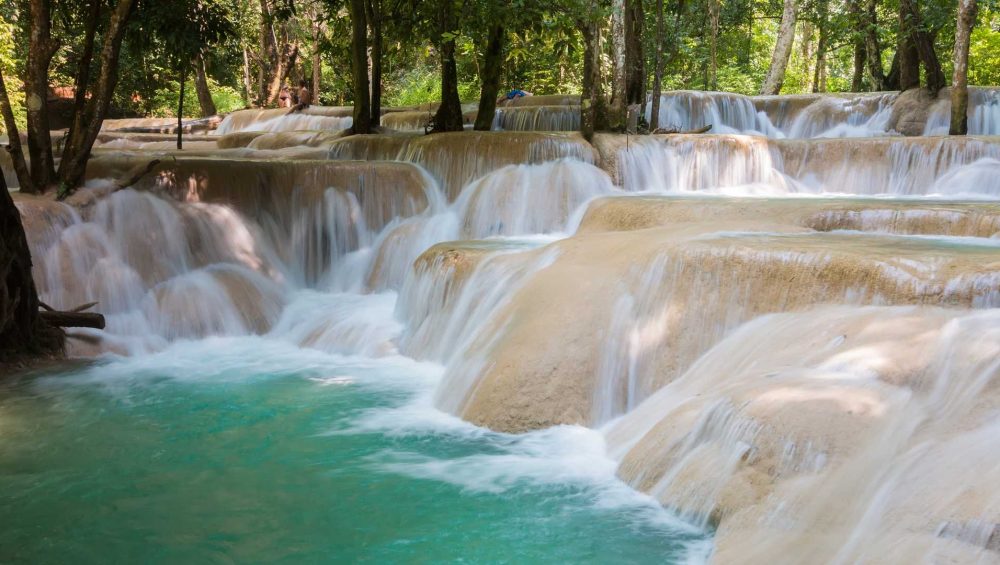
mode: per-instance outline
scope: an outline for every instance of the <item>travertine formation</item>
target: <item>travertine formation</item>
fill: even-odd
[[[947,102],[917,92],[767,97],[695,92],[665,93],[660,125],[684,130],[713,125],[710,134],[632,135],[598,134],[590,144],[578,134],[579,96],[531,96],[502,103],[493,124],[498,131],[422,135],[431,106],[386,110],[381,134],[347,135],[351,109],[313,107],[302,113],[248,110],[229,115],[216,131],[175,151],[170,136],[104,131],[89,167],[89,185],[67,205],[46,197],[16,196],[28,232],[42,299],[58,309],[98,300],[108,329],[72,332],[72,354],[138,354],[161,349],[172,341],[217,335],[276,334],[303,347],[368,356],[401,355],[445,366],[434,400],[437,408],[498,431],[522,432],[566,423],[600,428],[623,479],[701,527],[716,527],[714,561],[722,563],[833,562],[994,562],[1000,557],[1000,149],[1000,103],[996,89],[974,89],[970,104],[970,138],[933,137],[947,126]],[[153,159],[160,164],[129,188],[111,182]],[[321,293],[352,296],[332,305]]]

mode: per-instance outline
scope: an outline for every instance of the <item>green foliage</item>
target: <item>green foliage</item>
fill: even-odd
[[[180,93],[178,81],[174,80],[168,82],[165,86],[157,90],[149,103],[147,115],[154,117],[176,117]],[[213,79],[209,78],[208,83],[212,98],[220,115],[244,108],[245,103],[241,94],[231,87],[218,85]],[[184,118],[195,118],[200,116],[200,110],[197,99],[194,95],[195,89],[194,79],[189,79],[185,86],[185,97]]]
[[[0,13],[0,72],[3,76],[8,92],[18,128],[22,130],[26,127],[26,114],[24,106],[24,95],[21,82],[17,77],[17,65],[14,37],[16,27],[7,22]],[[0,119],[0,133],[6,134],[4,120]]]
[[[977,25],[974,29],[971,38],[969,61],[969,83],[977,85],[1000,85],[1000,14],[989,10],[981,10]]]
[[[403,73],[397,77],[389,77],[384,83],[384,92],[383,103],[387,106],[412,106],[430,102],[435,102],[441,100],[441,79],[439,70],[435,67],[429,65],[418,67]],[[464,76],[460,74],[459,87],[458,87],[460,99],[464,102],[473,102],[478,101],[480,92],[480,85],[474,77]]]

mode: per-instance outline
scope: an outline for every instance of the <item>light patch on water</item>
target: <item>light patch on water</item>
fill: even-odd
[[[434,408],[432,388],[427,388],[402,405],[367,410],[331,433],[338,435],[377,433],[396,438],[448,437],[459,442],[481,446],[474,454],[455,457],[438,457],[410,450],[385,450],[367,458],[373,471],[393,473],[413,478],[448,483],[461,488],[463,492],[497,494],[563,488],[576,489],[592,508],[621,514],[668,533],[702,537],[706,532],[679,518],[648,495],[638,492],[621,481],[616,475],[617,463],[607,455],[604,437],[600,431],[578,426],[561,426],[520,434],[496,433]],[[711,550],[711,542],[700,539],[687,547],[688,555],[684,563],[704,563]]]

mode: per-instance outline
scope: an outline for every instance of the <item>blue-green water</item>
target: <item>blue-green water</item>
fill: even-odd
[[[599,433],[567,426],[517,437],[478,429],[431,408],[430,396],[442,369],[400,357],[381,359],[340,357],[262,338],[217,338],[173,345],[161,354],[104,360],[85,367],[0,382],[0,562],[62,563],[435,562],[577,563],[582,562],[649,563],[701,561],[708,546],[705,536],[614,479],[613,463],[605,459]]]

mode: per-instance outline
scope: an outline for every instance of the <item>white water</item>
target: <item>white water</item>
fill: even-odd
[[[778,555],[848,561],[865,558],[905,562],[912,556],[900,541],[912,538],[914,554],[987,558],[991,524],[998,523],[995,386],[1000,282],[991,199],[1000,198],[1000,149],[988,140],[780,140],[786,137],[831,137],[875,133],[885,117],[887,98],[818,100],[793,113],[769,117],[745,97],[684,94],[662,110],[684,128],[715,119],[722,128],[770,135],[644,137],[614,146],[616,180],[597,167],[589,147],[570,137],[433,136],[380,141],[333,141],[330,156],[404,160],[421,167],[427,210],[391,210],[372,222],[379,183],[349,190],[306,183],[272,195],[281,206],[175,200],[153,192],[121,190],[79,213],[64,207],[40,229],[29,229],[43,301],[64,309],[97,299],[108,320],[107,331],[73,330],[72,352],[133,354],[112,369],[128,376],[144,363],[169,369],[174,356],[198,358],[208,349],[274,357],[275,369],[348,358],[355,368],[318,378],[318,386],[344,386],[402,363],[414,376],[375,382],[389,394],[410,391],[410,402],[371,409],[339,433],[370,431],[409,438],[425,433],[474,437],[489,433],[452,415],[503,428],[544,423],[602,425],[600,432],[569,424],[506,437],[497,452],[445,459],[405,450],[371,456],[367,463],[381,472],[452,484],[474,493],[507,493],[522,485],[563,484],[597,489],[599,505],[628,508],[690,530],[649,501],[656,499],[699,528],[720,522],[718,555],[771,563]],[[659,225],[639,198],[616,219],[643,225],[637,231],[574,233],[592,200],[624,192],[879,196],[791,223],[788,212],[720,198],[703,200],[704,215],[679,213]],[[970,194],[982,200],[976,237],[956,238],[938,226],[968,217],[944,208],[918,213],[886,206],[911,196],[922,205]],[[920,236],[890,235],[888,226],[924,223]],[[976,496],[967,501],[954,485],[968,485]],[[290,115],[270,118],[298,130]],[[615,473],[652,498],[623,487]],[[696,561],[707,558],[701,545],[692,549]],[[966,470],[941,461],[969,461]]]

